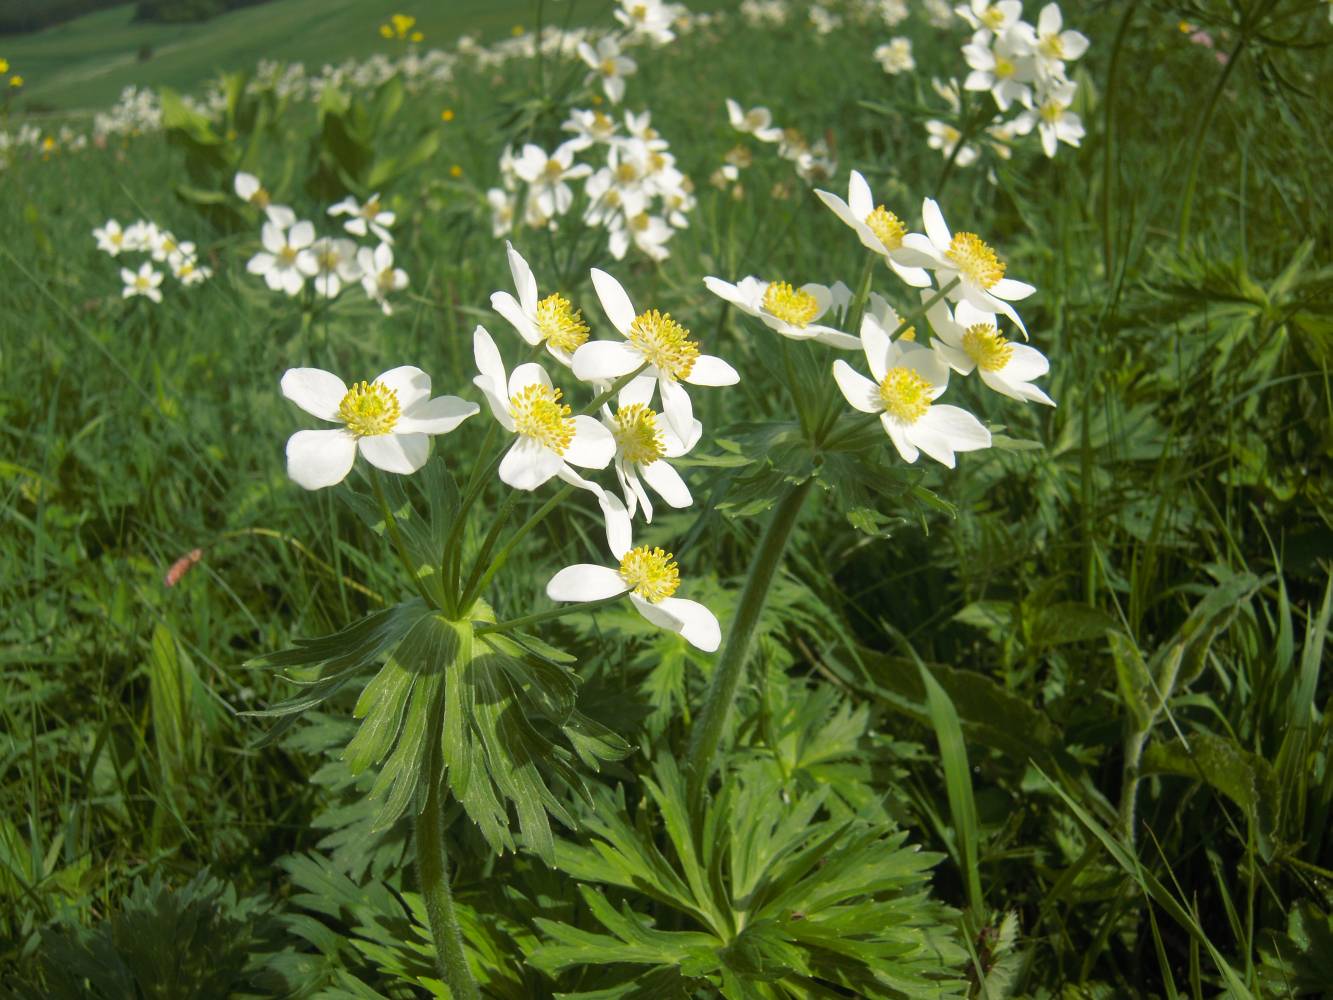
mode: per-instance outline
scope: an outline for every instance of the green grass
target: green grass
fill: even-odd
[[[557,761],[573,671],[579,709],[634,745],[626,760],[576,768],[590,795],[550,782],[578,829],[554,828],[561,871],[525,848],[498,856],[456,801],[443,816],[455,899],[487,1000],[594,993],[651,998],[878,996],[864,980],[821,994],[793,969],[812,961],[827,981],[861,968],[810,945],[838,902],[837,943],[873,941],[880,968],[937,976],[933,998],[1321,997],[1333,979],[1333,683],[1326,662],[1333,603],[1333,232],[1319,180],[1333,175],[1333,153],[1316,84],[1333,73],[1330,51],[1278,42],[1326,13],[1297,2],[1240,4],[1263,21],[1242,46],[1221,0],[1202,7],[1219,42],[1240,55],[1225,80],[1214,51],[1189,42],[1166,5],[1066,6],[1065,20],[1094,40],[1080,73],[1086,141],[1049,162],[1021,142],[1010,159],[953,171],[925,143],[923,120],[943,114],[927,78],[959,72],[961,36],[909,21],[919,75],[885,78],[869,54],[890,33],[847,26],[822,39],[801,24],[638,51],[628,106],[650,110],[700,199],[665,263],[611,259],[602,234],[517,232],[543,293],[561,290],[609,337],[587,270],[616,274],[639,306],[666,309],[743,374],[737,387],[693,394],[706,437],[683,470],[697,505],[658,513],[636,538],[676,552],[686,595],[731,621],[774,504],[792,532],[755,634],[713,794],[693,798],[681,773],[717,662],[619,604],[532,627],[574,663],[544,663],[529,708],[541,762]],[[235,132],[138,136],[76,154],[20,155],[0,179],[0,608],[0,991],[40,1000],[127,995],[410,997],[432,994],[433,953],[408,818],[374,830],[373,776],[345,760],[357,698],[380,661],[264,746],[272,722],[239,715],[305,692],[318,646],[279,671],[261,655],[341,628],[412,593],[360,481],[308,494],[285,477],[283,443],[309,420],[278,394],[284,369],[314,364],[356,379],[408,362],[433,374],[435,391],[476,399],[471,331],[485,323],[512,368],[527,351],[488,301],[512,281],[483,199],[505,145],[556,144],[569,106],[588,106],[580,67],[509,63],[406,98],[355,144],[336,118],[264,98],[235,116]],[[765,146],[734,191],[707,180],[740,138],[725,125],[728,95],[835,144],[840,192],[853,168],[913,227],[924,195],[936,196],[951,226],[980,233],[1037,293],[1020,305],[1058,408],[1017,405],[955,374],[944,398],[986,419],[1008,445],[961,456],[957,470],[902,462],[881,434],[840,417],[841,447],[807,435],[834,394],[830,349],[782,340],[705,291],[704,275],[857,283],[866,258],[855,238]],[[51,32],[0,52],[71,106],[112,98],[122,82],[189,84],[263,55],[323,60],[380,50],[378,2],[317,17],[328,5],[286,0],[193,29],[130,28],[117,19],[79,21],[65,51]],[[198,200],[246,163],[307,219],[365,180],[373,162],[396,156],[437,134],[440,150],[383,185],[410,286],[389,318],[351,292],[330,309],[272,294],[244,266],[259,245],[256,213]],[[564,504],[520,543],[484,596],[502,620],[551,609],[544,586],[560,566],[610,558],[588,498]],[[120,299],[119,263],[94,249],[91,228],[144,215],[197,242],[217,275],[154,306]],[[485,412],[436,444],[431,470],[464,483],[490,456]],[[418,10],[430,43],[465,23],[502,36],[529,8],[430,4]],[[484,473],[477,508],[460,530],[472,555],[513,494]],[[917,298],[878,266],[872,283],[906,313]],[[158,29],[161,61],[111,65]],[[173,588],[162,574],[196,547],[203,557]],[[373,698],[369,714],[387,744],[400,732]],[[1189,234],[1179,228],[1192,163],[1198,163]],[[101,97],[60,73],[103,71]],[[555,492],[514,499],[516,525]],[[166,78],[168,37],[193,46]],[[721,969],[758,992],[723,992]]]

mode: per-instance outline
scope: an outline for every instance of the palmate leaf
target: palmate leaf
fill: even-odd
[[[671,757],[662,757],[644,783],[650,796],[634,818],[628,816],[623,795],[599,794],[585,823],[590,843],[558,845],[557,867],[580,882],[588,915],[608,933],[548,920],[539,921],[545,940],[529,957],[534,966],[554,975],[591,967],[604,969],[598,990],[569,996],[644,996],[634,986],[652,975],[672,984],[680,976],[692,991],[714,989],[724,997],[789,998],[854,995],[875,998],[963,996],[964,983],[957,974],[966,957],[952,935],[953,912],[928,898],[929,871],[941,858],[909,848],[905,834],[877,821],[832,819],[824,805],[827,791],[791,796],[763,762],[751,762],[729,776],[716,798],[707,803],[699,829],[691,825],[684,781]],[[640,894],[681,915],[669,932],[632,905]],[[614,886],[628,893],[618,909],[588,882]]]

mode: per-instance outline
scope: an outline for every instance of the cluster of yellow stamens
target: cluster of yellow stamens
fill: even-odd
[[[984,323],[974,325],[966,329],[962,339],[963,348],[969,357],[984,371],[997,371],[1003,369],[1009,362],[1013,353],[1013,345],[1001,335],[993,324]]]
[[[932,384],[917,371],[904,365],[889,370],[879,385],[879,395],[886,412],[905,423],[913,423],[925,415],[931,404]]]
[[[657,414],[644,404],[632,404],[619,409],[614,418],[613,434],[622,458],[632,464],[647,465],[662,458],[664,451],[664,441],[662,432],[657,423]]]
[[[250,204],[262,210],[267,208],[271,200],[271,196],[269,192],[261,186],[255,190],[248,200]]]
[[[622,184],[630,184],[639,179],[639,171],[633,163],[627,162],[621,162],[616,169],[616,178]]]
[[[679,586],[679,571],[672,554],[661,549],[641,546],[629,550],[621,560],[619,571],[622,578],[636,595],[652,603],[657,603],[673,595]]]
[[[327,273],[335,271],[342,262],[342,256],[331,242],[317,253],[317,262],[320,270]]]
[[[569,300],[557,293],[547,296],[536,304],[536,322],[542,339],[556,349],[571,353],[589,339],[589,326],[582,321],[581,311],[574,308]]]
[[[819,303],[812,294],[795,288],[788,282],[771,282],[763,295],[762,306],[765,311],[776,318],[799,328],[805,328],[819,314]]]
[[[380,214],[381,210],[381,202],[377,199],[373,199],[363,205],[359,213],[362,218],[373,221],[376,216]]]
[[[685,379],[690,375],[699,352],[698,345],[689,338],[689,332],[669,316],[656,310],[649,310],[638,315],[632,322],[627,337],[630,344],[639,350],[645,359],[662,374],[674,379]]]
[[[1063,43],[1059,33],[1051,33],[1040,38],[1037,51],[1045,57],[1054,60],[1061,60],[1065,58]]]
[[[895,250],[902,246],[903,237],[906,233],[906,226],[895,214],[887,210],[883,205],[878,205],[864,220],[865,224],[881,242],[887,250]]]
[[[563,455],[574,437],[575,425],[570,416],[571,410],[569,406],[561,403],[562,391],[540,383],[532,383],[510,398],[510,412],[517,433],[532,438],[559,455]]]
[[[958,232],[953,235],[946,256],[966,279],[986,289],[991,288],[1004,277],[1006,266],[989,246],[975,234],[967,232]]]
[[[289,245],[284,245],[278,251],[276,255],[281,264],[287,267],[291,267],[294,263],[298,255],[298,251]]]
[[[979,15],[979,19],[989,28],[993,31],[997,30],[1003,25],[1004,19],[1004,13],[1000,8],[998,4],[989,4],[985,10]]]
[[[552,158],[547,160],[544,171],[549,181],[553,182],[563,176],[565,169],[558,159]]]
[[[401,408],[396,391],[380,382],[370,383],[363,381],[350,387],[338,406],[338,416],[352,434],[358,438],[388,434],[393,430],[401,415]]]
[[[599,71],[603,76],[610,77],[614,77],[617,73],[616,62],[609,58],[602,61],[599,66]]]
[[[994,72],[997,79],[1007,79],[1013,77],[1017,71],[1017,65],[1011,60],[1004,56],[996,55],[995,62]]]

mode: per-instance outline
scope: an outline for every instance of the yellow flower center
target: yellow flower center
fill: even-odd
[[[113,245],[118,247],[123,244],[124,237],[123,232],[114,232],[109,234],[109,240]]]
[[[1053,99],[1049,99],[1040,106],[1040,114],[1044,121],[1053,125],[1057,123],[1063,115],[1066,106],[1057,100]]]
[[[575,423],[570,417],[571,409],[560,402],[562,395],[561,391],[541,383],[532,383],[510,399],[510,412],[517,433],[532,438],[559,455],[563,455],[575,435]]]
[[[283,266],[289,267],[293,265],[298,255],[298,251],[293,248],[289,245],[285,245],[277,252],[276,257]]]
[[[636,595],[652,603],[657,603],[674,594],[679,585],[679,571],[671,553],[667,553],[663,549],[640,546],[629,550],[621,560],[619,571],[622,578]]]
[[[1017,70],[1016,64],[1009,59],[1003,56],[996,56],[995,61],[995,74],[998,79],[1006,79],[1014,76]]]
[[[915,342],[917,339],[917,333],[914,326],[909,326],[901,333],[897,339],[901,341]]]
[[[646,20],[647,12],[647,6],[644,4],[636,4],[632,7],[630,12],[633,19],[638,21],[642,21]]]
[[[645,359],[662,374],[671,379],[683,379],[689,377],[699,353],[698,345],[690,339],[687,331],[667,314],[660,313],[656,310],[649,310],[637,316],[631,324],[627,338],[631,345],[638,349]]]
[[[893,213],[887,210],[883,205],[878,205],[864,220],[865,224],[881,242],[887,250],[896,250],[901,246],[906,230],[905,224]]]
[[[148,290],[151,286],[151,281],[149,277],[144,275],[137,275],[134,280],[134,283],[137,290],[142,291]]]
[[[931,404],[931,383],[915,370],[904,366],[898,366],[889,370],[879,386],[879,395],[886,412],[905,423],[914,423],[927,412]]]
[[[997,30],[1003,25],[1004,19],[1004,15],[997,5],[989,5],[984,12],[980,14],[979,18],[986,26],[992,30]]]
[[[994,251],[974,233],[958,232],[953,235],[946,257],[954,264],[965,279],[986,289],[993,287],[1004,276],[1006,265],[998,259]]]
[[[623,184],[628,184],[633,182],[638,179],[639,174],[637,169],[632,163],[620,163],[616,170],[616,176],[618,181]]]
[[[1009,362],[1013,353],[1013,345],[1006,340],[992,324],[976,324],[966,329],[962,341],[963,347],[968,356],[984,371],[997,371],[1003,369]]]
[[[377,286],[381,294],[386,294],[397,289],[396,288],[394,269],[390,267],[381,271],[377,277]]]
[[[571,302],[558,294],[553,294],[538,302],[536,309],[536,322],[542,338],[552,347],[571,353],[589,339],[589,326],[582,321],[581,311],[574,309]]]
[[[395,390],[379,382],[369,383],[362,381],[349,389],[339,404],[338,415],[350,432],[358,438],[388,434],[393,430],[401,415],[401,407]]]
[[[249,199],[249,203],[262,210],[268,207],[271,201],[271,197],[268,191],[262,187],[258,187]]]
[[[608,134],[614,129],[614,123],[607,115],[600,111],[593,112],[593,123],[591,131],[601,134]]]
[[[544,171],[548,179],[552,181],[559,179],[564,174],[564,168],[558,160],[552,158],[547,161]]]
[[[774,282],[769,284],[764,294],[762,304],[764,310],[775,317],[798,328],[805,328],[819,314],[819,306],[815,296],[802,290],[794,289],[792,285],[786,282]]]
[[[187,260],[180,266],[179,273],[180,277],[184,278],[192,275],[196,270],[196,266],[193,262]]]
[[[1062,40],[1058,33],[1044,35],[1039,41],[1038,49],[1041,54],[1047,58],[1055,60],[1061,60],[1065,59]]]
[[[600,63],[599,72],[606,77],[613,77],[617,75],[617,68],[614,59],[606,58]]]
[[[321,271],[326,272],[332,272],[336,270],[341,262],[341,256],[334,248],[330,247],[321,251],[317,255],[317,262]]]
[[[381,212],[381,202],[377,199],[372,199],[363,206],[361,210],[360,215],[367,220],[372,220]]]
[[[614,418],[615,425],[613,435],[622,458],[629,463],[647,465],[662,458],[664,450],[663,434],[658,426],[655,412],[643,404],[632,404],[618,410]]]
[[[752,131],[764,126],[765,120],[765,115],[760,109],[756,108],[749,111],[744,115],[744,123],[747,128]]]

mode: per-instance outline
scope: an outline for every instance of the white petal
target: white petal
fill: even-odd
[[[887,373],[887,362],[891,341],[889,332],[884,329],[878,317],[868,311],[863,317],[860,332],[866,358],[872,375],[876,382],[882,381]],[[896,320],[896,314],[889,310],[889,320]]]
[[[890,415],[886,413],[881,415],[881,423],[901,457],[908,463],[914,463],[919,456],[919,451],[906,434],[905,426],[899,421]]]
[[[730,364],[718,357],[707,355],[699,355],[695,359],[691,370],[685,381],[692,385],[716,387],[733,385],[739,382],[739,374]]]
[[[265,223],[261,229],[261,243],[270,254],[278,254],[286,245],[286,240],[282,229],[272,223]]]
[[[327,421],[338,421],[338,407],[348,390],[342,380],[332,373],[317,368],[296,368],[287,370],[280,381],[283,395],[311,415]]]
[[[894,258],[902,251],[896,249],[887,260],[887,264],[900,279],[910,286],[918,288],[926,288],[930,286],[931,280],[928,272],[923,266],[906,266]]]
[[[874,211],[874,202],[871,190],[863,175],[857,171],[853,170],[850,175],[849,182],[848,207],[853,215],[858,221],[862,221]]]
[[[692,503],[692,496],[687,485],[677,471],[667,462],[659,460],[646,465],[640,465],[637,470],[652,489],[666,501],[669,506],[678,509],[688,508]]]
[[[946,404],[938,404],[932,406],[917,424],[940,434],[947,440],[950,448],[957,452],[973,451],[991,447],[991,434],[975,416],[958,407]]]
[[[845,361],[837,360],[833,366],[833,374],[840,389],[850,405],[861,412],[870,413],[877,413],[883,410],[883,404],[880,398],[877,384],[854,370]]]
[[[610,381],[634,371],[642,365],[644,360],[640,354],[626,343],[617,341],[589,341],[574,351],[573,368],[575,376],[582,381],[603,380]]]
[[[495,292],[490,296],[491,307],[510,323],[529,345],[534,345],[540,342],[540,335],[534,324],[523,311],[519,303],[513,296],[506,292]]]
[[[658,604],[652,603],[631,592],[629,596],[631,602],[643,617],[653,624],[668,629],[679,634],[684,627],[684,622]]]
[[[507,390],[511,399],[522,391],[525,387],[536,384],[544,385],[548,387],[552,386],[549,376],[540,364],[529,362],[518,366],[510,375]]]
[[[627,332],[636,315],[634,308],[626,292],[617,280],[608,273],[595,268],[590,271],[593,283],[604,311],[615,327],[623,334]]]
[[[481,375],[488,379],[496,393],[504,393],[507,389],[507,378],[502,359],[493,339],[485,328],[478,325],[474,331],[474,360]]]
[[[671,597],[658,602],[657,608],[664,610],[682,622],[679,632],[688,642],[705,652],[713,652],[719,648],[721,641],[720,625],[715,615],[700,603],[690,600]]]
[[[861,350],[863,345],[860,338],[830,328],[818,327],[814,328],[817,332],[814,338],[818,342],[842,350]]]
[[[1014,279],[1002,278],[987,290],[993,295],[1007,301],[1019,301],[1033,294],[1036,290],[1034,286]]]
[[[1055,402],[1043,391],[1031,383],[1005,377],[1006,372],[988,372],[982,369],[979,373],[983,383],[996,392],[1016,400],[1037,402],[1044,405],[1055,406]]]
[[[371,464],[382,470],[402,475],[410,474],[420,469],[428,461],[430,450],[430,439],[428,434],[422,433],[394,433],[360,438],[358,444],[361,453]]]
[[[312,490],[334,485],[342,481],[351,469],[354,462],[357,449],[356,439],[343,428],[328,430],[303,430],[290,437],[286,445],[287,470],[290,478],[305,489]]]
[[[950,246],[951,240],[951,235],[937,203],[932,199],[926,198],[923,203],[922,213],[925,230],[932,244],[942,252]]]
[[[518,300],[524,312],[534,312],[538,301],[538,290],[536,281],[532,271],[526,261],[510,244],[506,243],[508,258],[512,276],[518,293]]]
[[[644,374],[636,377],[623,387],[618,395],[617,404],[620,409],[636,404],[647,406],[651,401],[658,382],[655,376]]]
[[[290,247],[299,250],[307,247],[314,242],[316,235],[314,227],[311,222],[303,220],[294,224],[287,233],[287,242]]]
[[[588,602],[606,599],[626,592],[630,589],[618,571],[608,567],[591,564],[578,564],[561,569],[547,584],[546,593],[551,600],[559,602]]]
[[[431,386],[430,376],[421,369],[410,365],[395,368],[380,374],[375,380],[396,392],[401,410],[405,412],[416,405],[429,399]]]
[[[715,277],[707,276],[703,280],[705,285],[712,293],[736,306],[746,312],[752,312],[752,307],[738,286]]]
[[[692,404],[689,395],[679,383],[659,378],[658,383],[664,414],[669,425],[678,436],[683,437],[689,434],[693,424]]]
[[[925,268],[938,269],[944,266],[944,259],[929,238],[919,233],[908,233],[903,238],[903,243],[893,254],[894,261],[910,268]]]
[[[1011,344],[1012,352],[1009,362],[1003,370],[1004,379],[1026,382],[1044,375],[1049,371],[1049,362],[1041,352],[1034,348],[1021,344]]]
[[[498,470],[501,480],[515,489],[533,490],[550,480],[562,468],[563,460],[556,453],[533,439],[520,436],[509,449],[502,460]]]
[[[563,456],[567,462],[585,468],[601,469],[609,465],[615,454],[616,446],[613,433],[591,415],[580,415],[573,418],[576,428],[575,434]]]
[[[432,435],[447,433],[453,430],[469,417],[479,412],[479,405],[455,396],[445,395],[416,404],[410,411],[404,412],[395,427],[395,431],[401,433],[416,433]]]

